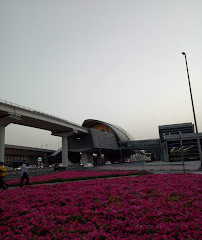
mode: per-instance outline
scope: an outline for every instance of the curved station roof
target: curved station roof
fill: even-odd
[[[97,130],[106,131],[113,133],[116,137],[118,141],[118,142],[122,142],[129,141],[133,140],[133,139],[126,131],[119,127],[113,124],[108,123],[98,120],[90,119],[88,119],[83,122],[82,127],[89,128],[93,128]]]

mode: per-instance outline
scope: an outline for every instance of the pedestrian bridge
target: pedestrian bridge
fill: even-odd
[[[6,101],[0,100],[0,161],[4,161],[5,149],[5,127],[12,123],[15,124],[46,130],[51,131],[52,135],[58,136],[62,137],[62,162],[64,165],[68,165],[68,137],[72,135],[79,134],[84,134],[88,133],[88,129],[71,122],[51,115],[41,112],[12,103]]]

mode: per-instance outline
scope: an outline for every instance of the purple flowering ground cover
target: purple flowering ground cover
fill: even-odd
[[[132,175],[132,174],[136,175],[141,174],[147,174],[147,172],[145,171],[119,171],[115,170],[109,171],[85,171],[73,170],[71,171],[65,171],[48,174],[39,176],[30,177],[30,184],[42,183],[55,182],[61,182],[71,180],[76,180],[99,178],[97,177],[117,176]],[[11,186],[19,185],[19,179],[13,179],[15,180],[10,180],[6,182]]]
[[[157,240],[164,239],[181,239],[193,240],[200,239],[201,215],[201,189],[202,175],[198,174],[150,174],[142,176],[122,177],[111,179],[100,179],[83,182],[76,182],[48,185],[29,186],[22,188],[16,188],[5,191],[1,191],[0,222],[0,239],[20,239],[18,240],[30,239],[34,240],[51,239],[108,239],[112,240],[119,239],[153,239]]]

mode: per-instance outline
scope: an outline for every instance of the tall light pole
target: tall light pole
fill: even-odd
[[[186,66],[188,79],[189,86],[191,99],[193,113],[195,126],[196,132],[197,143],[198,145],[199,156],[201,164],[201,165],[199,169],[201,169],[202,171],[202,155],[201,150],[200,139],[199,137],[197,124],[196,119],[195,113],[193,100],[191,86],[189,75],[188,66],[187,62],[186,53],[182,52],[182,53],[185,57]]]

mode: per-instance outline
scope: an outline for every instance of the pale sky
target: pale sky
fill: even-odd
[[[161,125],[188,122],[194,122],[184,57],[180,52],[185,51],[187,56],[196,115],[199,131],[202,133],[202,0],[196,0],[38,0],[0,0],[0,7],[0,99],[28,107],[63,118],[81,125],[85,119],[96,119],[118,125],[127,131],[136,139],[149,139],[158,137],[158,126]],[[58,138],[51,136],[49,132],[10,124],[6,129],[6,143],[11,144],[34,147],[45,147],[47,143],[49,148],[58,149]]]

